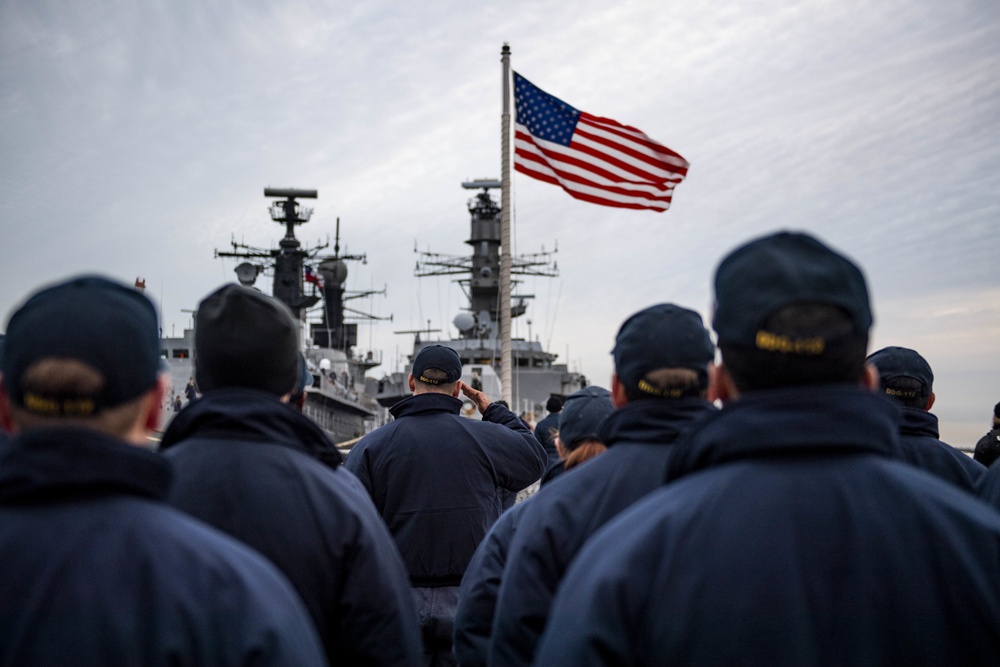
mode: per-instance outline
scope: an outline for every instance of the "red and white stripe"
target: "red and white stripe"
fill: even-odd
[[[529,176],[560,186],[575,198],[602,205],[624,208],[666,211],[670,206],[673,190],[686,176],[689,164],[682,156],[652,139],[638,129],[581,111],[577,126],[568,147],[534,137],[523,124],[516,124],[515,149],[515,169]]]

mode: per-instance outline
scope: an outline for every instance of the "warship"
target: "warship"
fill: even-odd
[[[490,190],[502,187],[499,180],[481,179],[462,183],[462,188],[479,191],[468,203],[471,231],[466,243],[473,249],[471,255],[453,256],[420,251],[415,272],[416,277],[457,275],[469,305],[451,321],[458,333],[457,338],[433,339],[436,329],[400,331],[394,333],[413,335],[413,352],[408,362],[426,345],[441,344],[455,349],[463,363],[463,381],[486,393],[495,401],[502,397],[499,367],[501,352],[499,317],[500,273],[501,207],[490,195]],[[564,397],[586,386],[587,380],[581,373],[570,371],[566,364],[556,363],[558,355],[545,350],[539,341],[529,339],[515,338],[511,341],[512,366],[511,409],[532,419],[544,416],[544,405],[551,395]],[[381,405],[388,407],[410,395],[407,382],[408,364],[406,370],[389,374],[377,381],[369,378],[367,387]],[[511,257],[511,275],[516,276],[556,277],[559,269],[552,258],[553,252],[542,252]],[[511,318],[523,316],[533,295],[511,294]],[[474,407],[468,401],[463,411],[468,417],[475,414]]]
[[[358,322],[385,319],[345,306],[347,301],[377,294],[385,294],[385,290],[349,291],[345,289],[349,261],[367,262],[366,255],[343,254],[340,248],[340,222],[338,217],[332,255],[328,253],[329,243],[305,248],[295,236],[295,227],[310,221],[313,210],[300,205],[298,200],[318,198],[317,190],[265,188],[263,196],[274,199],[268,209],[271,219],[287,228],[276,248],[262,249],[231,241],[232,250],[215,252],[216,258],[233,258],[245,260],[233,269],[240,284],[253,287],[259,275],[272,275],[271,295],[286,304],[300,323],[302,347],[313,381],[307,388],[303,412],[317,423],[338,446],[348,446],[371,430],[387,421],[387,411],[366,390],[366,372],[381,365],[381,355],[378,351],[358,349]],[[173,380],[173,396],[184,398],[183,386],[192,375],[193,330],[186,329],[181,337],[161,338],[161,354]]]

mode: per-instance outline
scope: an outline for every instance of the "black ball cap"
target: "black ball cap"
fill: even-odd
[[[159,372],[159,330],[157,313],[152,303],[135,289],[102,276],[85,275],[45,288],[31,296],[12,316],[8,324],[0,362],[4,381],[12,402],[33,412],[55,416],[85,416],[136,398],[155,387]],[[100,390],[92,395],[57,396],[39,395],[25,389],[22,383],[25,372],[38,362],[47,359],[62,359],[80,361],[100,373],[104,381]]]
[[[460,380],[462,373],[462,364],[460,358],[455,350],[446,346],[436,344],[426,346],[418,352],[412,363],[412,374],[417,380],[429,384],[448,384]],[[444,372],[447,377],[443,380],[437,380],[426,377],[424,372],[429,369],[437,369]]]

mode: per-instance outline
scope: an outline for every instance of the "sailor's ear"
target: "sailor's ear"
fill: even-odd
[[[146,400],[144,422],[143,426],[148,433],[157,430],[163,410],[162,404],[165,396],[167,396],[170,384],[170,376],[164,373],[159,375],[157,382],[153,389],[147,395]]]
[[[713,363],[709,363],[707,367],[708,379],[708,385],[705,391],[705,397],[707,401],[714,403],[721,400],[717,390],[717,383],[718,379],[715,372],[716,365]]]
[[[411,393],[415,393],[415,381],[413,376],[412,373],[408,375],[408,386]]]
[[[618,374],[613,374],[611,380],[611,399],[612,403],[616,409],[622,407],[628,402],[624,386],[617,375]]]
[[[873,391],[878,391],[880,382],[879,374],[877,369],[872,363],[865,363],[860,385],[864,388]]]
[[[934,404],[936,399],[936,396],[932,391],[929,396],[928,400],[924,408],[925,411],[930,411]]]
[[[731,376],[723,363],[720,363],[709,367],[709,392],[710,400],[718,400],[724,403],[737,399],[739,396],[739,392]]]

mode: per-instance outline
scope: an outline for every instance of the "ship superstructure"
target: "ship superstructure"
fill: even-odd
[[[458,331],[458,338],[433,339],[434,329],[400,332],[414,335],[413,356],[425,345],[442,344],[456,349],[463,362],[463,380],[487,392],[495,400],[501,398],[499,365],[501,357],[500,327],[499,322],[501,219],[500,205],[491,197],[489,191],[502,186],[498,180],[478,180],[462,183],[463,188],[480,190],[468,203],[471,231],[466,243],[473,249],[471,255],[452,256],[420,251],[415,273],[417,277],[456,275],[468,301],[468,307],[457,315],[452,323]],[[541,416],[549,395],[565,396],[587,385],[586,378],[557,361],[558,355],[545,350],[539,341],[515,337],[511,342],[513,366],[511,394],[515,411]],[[512,257],[511,275],[557,277],[558,269],[551,252],[543,252]],[[381,404],[388,406],[409,395],[405,373],[395,373],[370,386]],[[531,294],[511,294],[511,318],[525,315]]]
[[[264,197],[276,198],[269,208],[271,220],[285,225],[286,231],[277,248],[262,249],[231,241],[232,251],[216,251],[216,257],[245,259],[234,269],[240,284],[252,286],[259,275],[272,275],[272,295],[286,304],[301,323],[303,350],[313,375],[313,385],[307,388],[305,412],[339,444],[358,438],[386,420],[385,411],[366,391],[366,373],[381,364],[381,355],[375,351],[359,350],[357,346],[357,321],[383,319],[346,306],[344,302],[377,294],[384,294],[384,290],[350,291],[345,289],[349,261],[366,262],[366,255],[342,254],[340,248],[340,226],[338,217],[333,254],[327,253],[329,243],[305,248],[295,236],[294,228],[309,221],[313,211],[300,205],[298,199],[314,199],[319,196],[316,190],[265,188]]]

